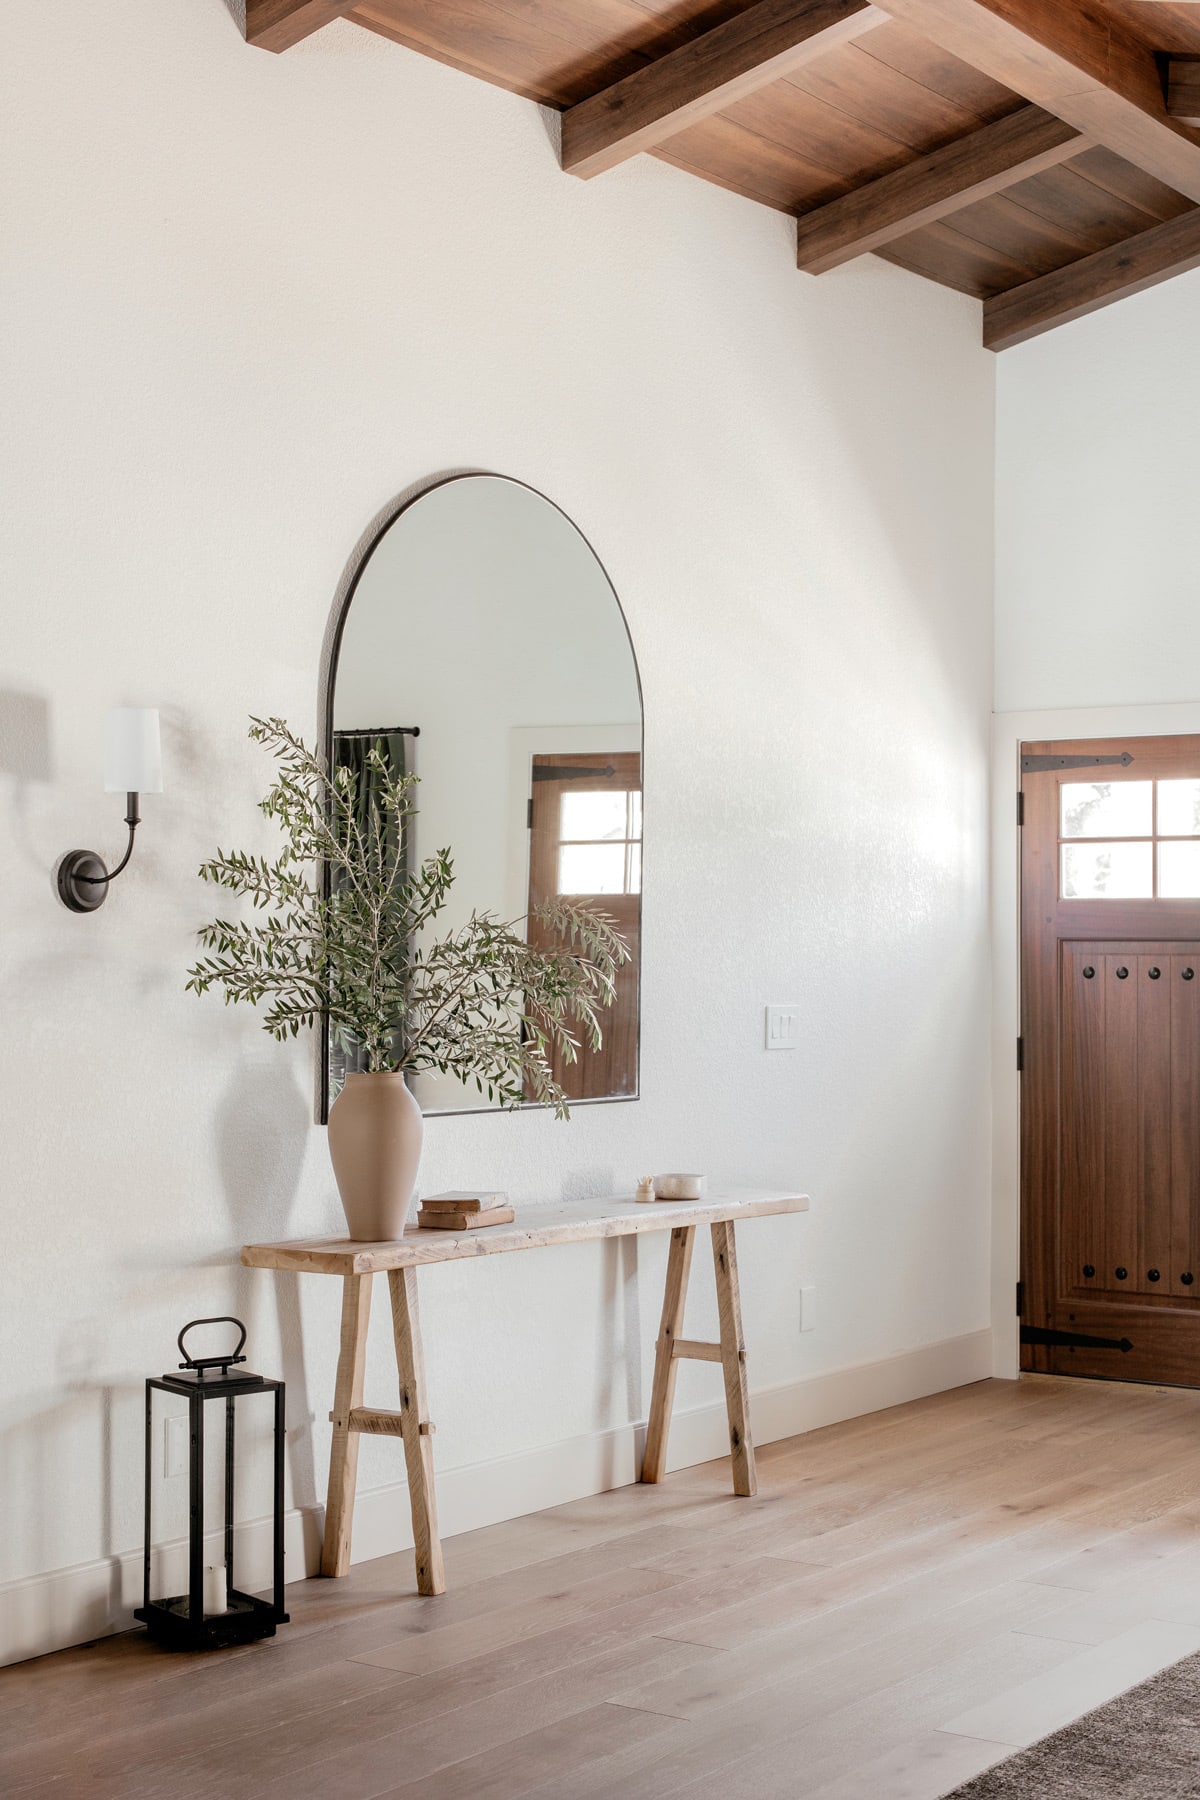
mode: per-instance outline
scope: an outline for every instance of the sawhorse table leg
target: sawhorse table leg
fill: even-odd
[[[733,1222],[712,1223],[711,1230],[720,1331],[720,1353],[723,1370],[732,1464],[733,1485],[736,1496],[751,1497],[757,1492],[756,1469],[749,1417],[749,1395]]]
[[[401,1424],[412,1515],[418,1592],[433,1596],[445,1592],[445,1575],[438,1526],[432,1446],[433,1425],[428,1419],[422,1342],[419,1327],[416,1269],[409,1267],[388,1271],[401,1405]]]
[[[368,1275],[347,1275],[343,1277],[343,1293],[340,1344],[335,1389],[329,1479],[321,1567],[322,1576],[344,1576],[349,1570],[358,1459],[358,1432],[351,1422],[351,1414],[362,1405],[372,1277]]]
[[[443,1559],[438,1529],[432,1450],[433,1426],[428,1417],[415,1271],[410,1267],[388,1272],[401,1407],[396,1412],[362,1406],[372,1275],[344,1276],[340,1349],[335,1391],[329,1480],[321,1574],[339,1577],[349,1572],[359,1444],[360,1434],[399,1436],[403,1439],[412,1513],[418,1592],[433,1596],[445,1591]]]
[[[655,1367],[641,1478],[644,1482],[658,1483],[665,1473],[668,1434],[675,1387],[676,1363],[681,1358],[722,1363],[732,1464],[734,1494],[749,1497],[757,1492],[754,1452],[749,1420],[749,1398],[733,1222],[724,1221],[711,1224],[711,1232],[721,1340],[716,1344],[685,1339],[682,1335],[687,1291],[696,1227],[676,1227],[671,1233],[663,1308],[656,1350]]]

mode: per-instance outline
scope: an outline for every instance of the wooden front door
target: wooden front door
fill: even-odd
[[[570,1101],[635,1096],[638,1088],[641,874],[641,756],[637,751],[587,754],[535,754],[531,769],[529,911],[559,894],[609,915],[630,949],[630,960],[617,972],[615,1001],[600,1015],[603,1043],[597,1051],[582,1042],[576,1062],[568,1063],[557,1050],[551,1057],[552,1073]],[[548,942],[544,928],[530,918],[530,943]]]
[[[1022,1368],[1058,1373],[1200,1386],[1200,737],[1022,744]]]

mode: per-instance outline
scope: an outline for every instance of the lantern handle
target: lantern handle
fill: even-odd
[[[246,1358],[241,1354],[246,1341],[247,1331],[244,1322],[230,1315],[220,1315],[215,1317],[196,1319],[185,1325],[180,1332],[177,1341],[179,1351],[184,1360],[178,1367],[182,1369],[190,1369],[202,1372],[211,1367],[220,1367],[227,1370],[232,1364],[245,1362]],[[185,1350],[184,1339],[188,1332],[200,1325],[226,1322],[233,1324],[240,1330],[240,1338],[232,1354],[203,1358],[191,1358]]]

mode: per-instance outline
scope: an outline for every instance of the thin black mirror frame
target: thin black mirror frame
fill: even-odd
[[[641,927],[638,934],[638,1003],[636,1027],[636,1079],[633,1093],[572,1100],[573,1107],[635,1102],[641,1098],[641,1032],[645,889],[645,708],[640,666],[625,610],[607,569],[588,537],[564,509],[531,484],[493,470],[471,469],[429,478],[406,490],[378,514],[354,552],[335,601],[325,649],[321,704],[321,753],[327,772],[331,769],[334,738],[334,710],[337,675],[346,621],[361,580],[380,542],[401,516],[430,493],[458,482],[480,479],[500,480],[533,494],[555,510],[571,526],[602,572],[625,632],[637,686],[640,717],[639,755],[642,785],[643,856],[642,860]],[[327,1124],[330,1106],[330,1038],[328,1014],[323,1010],[318,1037],[317,1123]],[[501,1111],[522,1112],[547,1110],[541,1103],[528,1101],[510,1109],[496,1105],[434,1109],[428,1117],[489,1116]],[[327,863],[322,865],[320,876],[323,895],[328,898],[331,882]]]

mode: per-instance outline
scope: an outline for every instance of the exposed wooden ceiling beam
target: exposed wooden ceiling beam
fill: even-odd
[[[562,118],[562,167],[578,176],[591,177],[657,145],[839,45],[851,41],[884,20],[884,14],[865,0],[759,0],[742,12],[565,111]]]
[[[821,273],[886,244],[1078,154],[1087,145],[1077,130],[1032,104],[859,187],[799,217],[797,236],[798,266],[811,273]]]
[[[273,52],[282,52],[350,10],[355,0],[246,0],[245,36],[248,43]]]
[[[1184,56],[1170,56],[1167,65],[1167,110],[1169,115],[1181,123],[1200,126],[1200,57]]]
[[[1167,114],[1160,71],[1152,50],[1112,18],[1076,0],[883,0],[887,12],[953,54],[1071,124],[1091,140],[1105,146],[1195,201],[1200,202],[1200,139]]]
[[[999,295],[984,303],[984,345],[997,351],[1025,341],[1048,330],[1200,266],[1200,212],[1199,208]]]

